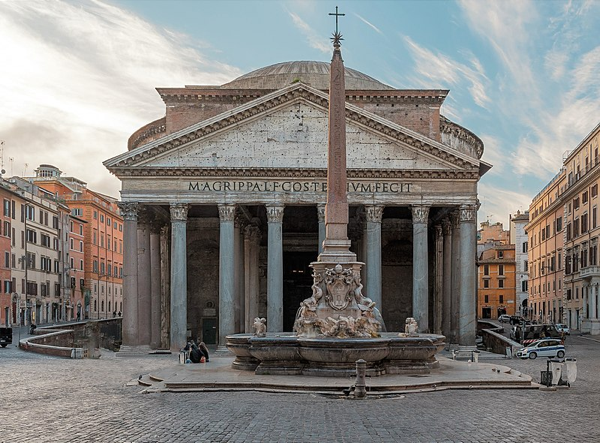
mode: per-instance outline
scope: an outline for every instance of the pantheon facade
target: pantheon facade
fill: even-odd
[[[180,349],[189,338],[223,346],[227,334],[251,331],[254,317],[266,317],[268,332],[291,332],[300,301],[311,295],[311,262],[316,260],[325,236],[324,212],[327,187],[327,162],[329,63],[304,61],[282,63],[259,69],[220,86],[192,85],[179,88],[157,88],[166,108],[165,116],[142,127],[131,136],[127,152],[103,162],[122,182],[121,207],[124,218],[124,277],[123,350]],[[476,229],[478,179],[492,166],[482,161],[483,143],[475,134],[439,114],[448,90],[396,90],[358,71],[346,68],[346,127],[349,222],[348,232],[352,250],[363,263],[363,294],[377,303],[388,331],[402,331],[406,317],[418,317],[420,330],[445,334],[451,343],[468,346],[475,345],[476,319]]]

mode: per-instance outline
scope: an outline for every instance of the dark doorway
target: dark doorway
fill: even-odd
[[[482,310],[482,318],[487,319],[491,318],[491,308],[489,307],[483,307]]]
[[[313,282],[312,275],[312,270],[309,266],[311,262],[316,261],[317,255],[316,249],[314,252],[284,252],[283,257],[284,272],[283,275],[283,325],[284,331],[292,331],[297,311],[301,301],[311,296],[312,292],[311,286]]]
[[[202,340],[206,344],[217,344],[217,318],[202,318]]]

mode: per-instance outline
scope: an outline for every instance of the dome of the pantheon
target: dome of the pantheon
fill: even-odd
[[[329,76],[330,64],[325,62],[309,61],[291,61],[272,65],[255,70],[221,86],[224,89],[262,89],[277,90],[296,82],[300,81],[320,90],[329,90]],[[345,90],[389,90],[394,89],[359,71],[345,67]]]

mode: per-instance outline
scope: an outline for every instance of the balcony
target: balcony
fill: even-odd
[[[600,277],[600,266],[588,266],[590,267],[582,268],[580,271],[580,277],[583,279],[590,279],[594,277]]]

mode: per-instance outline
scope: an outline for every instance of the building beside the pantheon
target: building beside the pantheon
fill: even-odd
[[[291,331],[300,302],[311,295],[311,262],[315,262],[325,235],[324,211],[326,200],[327,166],[329,63],[304,61],[282,63],[259,69],[221,86],[191,86],[157,89],[167,108],[165,116],[141,128],[131,136],[127,152],[105,161],[105,166],[122,181],[122,210],[124,217],[124,288],[123,349],[167,348],[176,349],[185,344],[170,337],[184,329],[188,337],[224,346],[226,334],[251,331],[254,317],[266,317],[269,332]],[[474,345],[476,318],[476,223],[478,179],[491,167],[481,160],[484,145],[475,134],[439,114],[448,90],[396,90],[358,71],[346,68],[346,128],[350,248],[363,263],[363,293],[378,303],[388,331],[403,330],[405,319],[411,316],[414,296],[428,298],[422,329],[444,333],[453,344]],[[413,294],[413,281],[426,281],[427,293]],[[429,251],[426,257],[412,253],[416,241]],[[413,267],[413,261],[428,264]],[[459,323],[460,316],[472,321]]]

